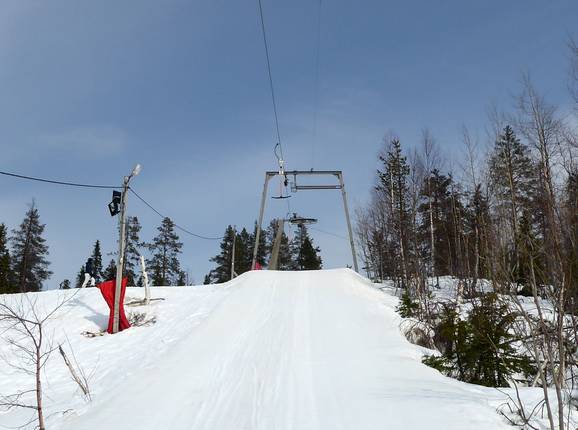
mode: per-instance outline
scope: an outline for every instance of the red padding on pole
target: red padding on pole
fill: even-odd
[[[107,332],[111,334],[113,333],[114,307],[114,300],[116,285],[116,280],[109,280],[111,281],[106,281],[97,285],[109,307],[110,311]],[[121,285],[120,310],[119,315],[119,332],[130,327],[130,323],[126,317],[124,309],[124,298],[128,279],[123,277]]]

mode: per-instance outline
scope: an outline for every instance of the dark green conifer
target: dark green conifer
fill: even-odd
[[[4,224],[0,224],[0,294],[14,293],[17,292],[12,277],[10,258],[10,255],[7,244],[8,245],[7,230]]]
[[[152,256],[147,262],[147,269],[152,272],[151,281],[155,286],[169,286],[174,284],[178,279],[181,271],[178,256],[181,252],[182,246],[178,236],[175,232],[175,224],[170,218],[165,217],[160,225],[157,229],[158,233],[151,243],[147,244]]]
[[[12,270],[17,287],[20,292],[39,291],[42,289],[42,283],[49,278],[52,274],[48,269],[50,263],[46,259],[48,252],[48,248],[42,235],[46,226],[40,223],[38,211],[33,200],[19,228],[13,231],[13,236],[11,237],[12,247]]]
[[[313,242],[308,233],[308,231],[305,225],[299,225],[294,238],[291,244],[292,254],[295,270],[318,270],[322,268],[322,258],[318,255],[320,251],[319,247],[314,247]]]

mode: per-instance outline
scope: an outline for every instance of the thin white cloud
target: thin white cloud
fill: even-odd
[[[79,158],[104,158],[117,155],[127,148],[128,144],[128,137],[126,133],[117,127],[107,126],[90,126],[86,127],[79,127],[59,132],[42,135],[38,140],[38,149],[42,151],[59,152],[75,156]]]

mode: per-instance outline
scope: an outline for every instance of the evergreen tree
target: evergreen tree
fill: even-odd
[[[207,285],[211,284],[211,276],[212,275],[209,274],[205,275],[203,282],[203,285]]]
[[[156,286],[162,286],[171,285],[177,281],[181,270],[178,256],[181,252],[182,244],[174,230],[175,226],[174,222],[170,218],[165,217],[160,225],[157,229],[159,233],[147,247],[150,251],[152,255],[151,259],[147,261],[147,267],[152,271],[152,283]]]
[[[103,274],[102,254],[99,240],[97,240],[94,245],[93,250],[91,256],[93,264],[93,272],[96,286],[97,285],[102,282]]]
[[[506,126],[498,138],[489,159],[490,189],[496,201],[496,215],[499,220],[507,221],[505,225],[509,225],[509,248],[504,251],[508,254],[509,267],[506,271],[515,273],[515,281],[521,282],[523,275],[518,273],[521,266],[519,260],[520,218],[523,213],[532,213],[532,207],[536,204],[537,190],[537,178],[536,167],[532,161],[529,148],[521,143],[510,126]],[[538,218],[541,211],[535,211]]]
[[[86,266],[82,265],[76,277],[76,278],[75,288],[81,288],[84,282],[85,278],[86,270],[85,272],[85,267]]]
[[[410,168],[404,155],[403,157],[400,140],[394,137],[391,141],[389,150],[385,156],[380,156],[380,160],[383,164],[383,170],[378,171],[379,182],[377,188],[386,200],[389,207],[388,209],[392,234],[396,249],[399,250],[399,258],[396,259],[401,263],[401,267],[397,268],[395,275],[401,274],[404,285],[407,280],[409,262],[408,247],[408,240],[410,231],[411,219],[408,208],[409,207],[408,178]]]
[[[260,235],[258,248],[257,253],[256,261],[261,267],[265,267],[266,263],[267,250],[266,235],[266,231],[262,230]],[[248,244],[248,248],[250,259],[249,267],[251,266],[254,249],[257,230],[258,226],[257,221],[255,221],[254,226],[253,232],[250,236]]]
[[[212,270],[209,275],[212,283],[221,283],[229,281],[231,278],[231,264],[232,260],[233,238],[237,239],[233,228],[230,224],[226,229],[220,245],[221,252],[216,256],[211,258],[210,261],[216,263],[216,267]]]
[[[567,264],[567,273],[566,275],[568,279],[576,279],[578,272],[578,249],[576,245],[578,242],[578,169],[569,174],[566,185],[565,194],[565,214],[566,232],[564,240],[564,253]],[[572,302],[572,307],[575,312],[578,308],[578,286],[576,282],[570,282],[569,300]]]
[[[129,216],[127,220],[125,244],[124,269],[124,273],[128,280],[128,285],[137,285],[140,281],[140,276],[136,274],[139,272],[138,268],[140,264],[140,245],[141,247],[140,236],[141,226],[137,217],[135,216]]]
[[[487,242],[487,232],[490,220],[490,214],[489,205],[487,199],[483,194],[480,185],[477,185],[474,190],[470,195],[465,212],[464,222],[465,226],[465,233],[468,245],[467,250],[467,256],[469,269],[469,276],[475,280],[489,277],[489,270]]]
[[[7,235],[7,230],[4,224],[0,224],[0,294],[13,293],[17,292],[17,291],[13,283],[10,260],[10,254],[7,245],[8,240]]]
[[[432,273],[438,276],[453,274],[452,262],[456,259],[452,254],[453,245],[455,241],[453,223],[452,200],[451,196],[452,178],[442,174],[435,168],[424,183],[421,191],[421,195],[424,201],[418,208],[420,219],[418,226],[418,233],[423,245],[423,257],[430,261],[433,253]],[[433,226],[433,245],[430,238],[432,224]]]
[[[235,271],[237,275],[244,273],[251,270],[252,260],[252,241],[254,244],[254,239],[252,239],[250,235],[244,227],[236,236],[235,261]]]
[[[308,233],[308,231],[305,225],[299,225],[295,236],[291,244],[291,247],[296,270],[318,270],[322,268],[322,262],[321,258],[318,254],[320,251],[319,247],[314,247],[313,242]]]
[[[462,320],[454,308],[446,307],[436,328],[436,343],[443,355],[425,357],[422,361],[445,374],[466,382],[493,387],[508,387],[510,378],[517,373],[529,375],[535,372],[527,357],[519,353],[513,345],[518,339],[513,333],[512,329],[516,322],[518,315],[509,309],[508,305],[499,301],[497,294],[491,293],[481,296],[465,320]]]
[[[38,211],[33,201],[22,222],[18,230],[13,230],[13,236],[11,237],[12,247],[12,269],[14,277],[20,292],[39,291],[42,289],[42,282],[46,280],[51,276],[52,272],[48,270],[49,263],[46,259],[48,252],[48,248],[42,235],[44,231],[45,225],[40,223]]]
[[[277,265],[277,270],[292,270],[293,267],[292,254],[288,238],[284,230],[282,233],[280,246]],[[266,238],[266,254],[270,260],[274,242],[277,233],[278,223],[274,218],[270,223],[264,235]]]
[[[103,280],[107,281],[116,279],[116,263],[114,259],[111,259],[109,263],[103,272]]]
[[[180,271],[178,277],[177,282],[177,286],[187,286],[188,284],[187,277],[187,273],[184,271]]]

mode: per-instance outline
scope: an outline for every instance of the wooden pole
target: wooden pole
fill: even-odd
[[[146,305],[150,304],[150,289],[148,279],[148,275],[146,269],[144,256],[141,255],[140,258],[141,269],[145,291],[145,303]]]
[[[117,262],[117,267],[115,291],[113,321],[113,333],[117,333],[119,330],[119,320],[121,301],[120,301],[124,261],[125,241],[125,236],[126,224],[125,219],[128,190],[128,184],[130,180],[130,175],[123,178],[123,190],[121,200],[121,204],[119,222],[119,250]]]

